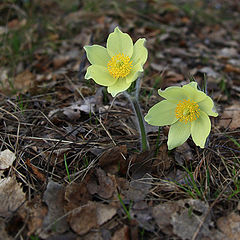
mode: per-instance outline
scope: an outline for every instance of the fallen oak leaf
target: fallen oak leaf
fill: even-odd
[[[90,201],[86,204],[78,208],[74,209],[72,213],[68,216],[68,221],[70,226],[73,230],[75,232],[80,235],[83,235],[90,231],[92,228],[96,228],[98,225],[97,220],[96,203]]]
[[[66,186],[64,198],[66,203],[64,207],[66,213],[67,212],[73,210],[73,209],[88,203],[88,201],[92,199],[92,197],[89,193],[86,185],[88,181],[87,178],[89,178],[89,174],[84,180],[83,182],[79,183],[72,182],[72,183]]]
[[[87,184],[87,187],[90,194],[97,194],[101,197],[105,199],[108,199],[112,197],[116,189],[116,181],[114,176],[110,174],[105,175],[107,174],[101,168],[97,168],[95,173],[95,177],[94,179],[94,174]]]

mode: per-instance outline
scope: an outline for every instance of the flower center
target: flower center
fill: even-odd
[[[132,62],[129,57],[124,55],[120,53],[112,57],[110,61],[108,62],[107,67],[110,74],[115,78],[119,78],[127,76],[129,74],[132,67]]]
[[[175,110],[175,114],[177,118],[181,121],[183,121],[186,123],[191,122],[195,120],[200,116],[199,110],[199,105],[195,102],[188,99],[189,100],[183,99],[185,100],[179,101]]]

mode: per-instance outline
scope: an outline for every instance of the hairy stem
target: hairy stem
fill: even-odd
[[[140,106],[138,100],[138,96],[140,87],[140,78],[138,78],[137,82],[136,80],[135,91],[131,93],[130,94],[125,91],[124,94],[128,99],[131,103],[134,110],[135,115],[137,118],[138,122],[138,126],[140,134],[141,140],[141,151],[143,152],[149,150],[149,144],[147,138],[144,121]]]

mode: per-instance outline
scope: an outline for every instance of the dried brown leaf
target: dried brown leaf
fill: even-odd
[[[154,158],[152,167],[152,171],[160,176],[172,166],[173,162],[173,157],[168,154],[167,144],[162,144],[161,145],[158,150],[158,154],[157,154],[156,158]]]
[[[172,235],[173,233],[182,239],[192,239],[196,231],[198,231],[198,227],[203,223],[202,227],[200,228],[196,239],[201,239],[206,236],[209,236],[210,234],[209,226],[212,225],[210,215],[208,215],[208,208],[209,208],[207,204],[199,200],[189,199],[181,200],[176,202],[166,203],[158,205],[153,208],[153,216],[159,227],[161,231],[162,231],[166,234]]]
[[[95,202],[89,202],[86,204],[79,208],[76,208],[70,216],[69,214],[68,220],[69,224],[73,230],[75,232],[80,235],[83,235],[93,228],[94,228],[98,227],[97,216],[97,207]]]
[[[209,206],[205,203],[199,200],[192,199],[189,199],[185,200],[181,200],[177,202],[181,208],[180,212],[175,212],[171,217],[171,223],[173,227],[173,232],[183,240],[192,239],[196,231],[198,231],[200,224],[202,224],[201,228],[200,228],[196,239],[200,239],[204,236],[209,236],[210,234],[209,226],[211,225],[211,220],[210,215],[207,215]]]
[[[28,203],[27,207],[29,216],[27,223],[28,227],[28,236],[30,236],[34,233],[41,229],[43,222],[44,219],[47,214],[48,210],[47,208],[42,202],[40,198],[41,197],[37,197],[32,200],[32,201]]]
[[[63,186],[55,182],[51,181],[49,181],[46,191],[44,193],[43,197],[43,201],[47,204],[48,208],[48,212],[45,218],[44,217],[43,227],[42,231],[40,235],[42,238],[46,238],[53,234],[65,232],[68,228],[66,217],[63,217],[65,213],[64,212],[64,192],[65,190]]]
[[[105,240],[106,239],[102,237],[102,233],[100,232],[89,232],[89,233],[83,236],[83,239],[82,237],[81,240]],[[80,239],[77,239],[75,240],[80,240]]]
[[[233,66],[230,64],[226,64],[225,67],[224,71],[227,72],[233,72],[239,74],[240,74],[240,68]]]
[[[240,238],[240,215],[236,213],[233,212],[228,215],[220,218],[217,221],[217,227],[231,240],[239,240]]]
[[[24,203],[25,199],[25,195],[22,190],[22,189],[16,179],[11,177],[8,177],[0,180],[0,216],[5,217],[9,216],[19,207]]]
[[[106,174],[103,170],[99,168],[100,169],[96,169],[95,176],[96,174],[96,177],[92,176],[92,177],[87,184],[87,187],[90,194],[97,194],[101,197],[105,199],[108,199],[112,197],[116,189],[116,181],[114,176],[109,174],[107,176]]]
[[[139,201],[144,199],[149,192],[152,182],[152,178],[151,174],[150,174],[152,170],[150,162],[152,157],[150,152],[147,151],[139,154],[135,154],[131,156],[129,161],[131,165],[130,172],[132,173],[131,175],[131,179],[130,183],[129,188],[124,194],[128,200]]]
[[[99,165],[107,172],[108,172],[112,174],[116,174],[118,171],[123,172],[126,170],[127,164],[126,160],[124,159],[122,155],[126,156],[127,152],[127,148],[126,145],[121,145],[123,146],[117,146],[106,151],[103,154],[100,158],[99,161]]]
[[[12,167],[12,164],[16,158],[15,154],[11,151],[8,149],[5,150],[0,152],[0,170],[3,170],[9,168],[11,165]]]
[[[106,205],[101,203],[97,203],[96,213],[97,217],[97,221],[98,225],[102,225],[103,224],[109,220],[117,213],[117,209],[114,207],[110,205]]]
[[[81,235],[88,233],[91,229],[96,228],[97,228],[111,219],[117,213],[117,209],[113,206],[95,202],[89,201],[88,203],[78,208],[74,209],[72,213],[69,215],[68,220],[71,227],[77,234]],[[92,238],[91,233],[90,233],[86,235],[85,235],[83,239],[101,239],[103,238],[99,235],[95,236],[97,238]]]
[[[30,168],[31,168],[34,174],[40,181],[45,182],[46,180],[46,178],[43,173],[40,172],[38,168],[31,164],[30,159],[27,159],[26,161],[26,165]]]
[[[129,227],[125,225],[122,227],[122,228],[116,231],[111,239],[112,240],[130,240],[129,229]]]
[[[176,149],[174,153],[175,157],[175,159],[179,165],[184,165],[182,164],[187,163],[192,162],[193,158],[192,150],[190,146],[189,146],[187,142],[185,142],[185,143],[178,147]]]
[[[152,212],[153,214],[153,216],[160,230],[164,232],[165,234],[172,235],[173,233],[173,231],[171,223],[171,216],[176,212],[179,210],[179,206],[173,202],[169,202],[169,203],[160,204],[154,207]]]
[[[230,106],[225,108],[223,113],[219,122],[219,125],[225,128],[229,127],[229,128],[233,130],[239,127],[240,127],[240,103],[238,102],[233,102],[233,105]]]
[[[151,190],[152,182],[152,176],[149,174],[147,173],[145,174],[137,179],[138,178],[134,179],[131,180],[129,188],[126,192],[126,198],[129,200],[135,201],[139,201],[145,199],[145,198],[149,192],[150,188]]]
[[[86,186],[86,181],[79,183],[72,183],[66,186],[65,195],[65,200],[66,202],[65,207],[65,211],[68,211],[73,210],[73,209],[85,204],[90,200],[91,200],[91,195],[90,195]]]
[[[19,90],[26,91],[30,89],[30,88],[34,86],[35,77],[36,76],[29,71],[30,70],[25,70],[25,71],[19,74],[15,77],[14,84],[14,88],[18,89]]]
[[[50,236],[50,237],[46,239],[49,240],[78,240],[77,235],[71,232],[66,232],[68,233],[53,235],[55,236]]]
[[[137,201],[139,202],[135,202],[130,211],[130,215],[132,216],[132,219],[136,220],[136,221],[139,225],[140,226],[146,230],[149,231],[153,232],[155,227],[154,226],[152,219],[152,211],[150,207],[148,205],[146,201]]]
[[[12,240],[14,239],[10,236],[9,235],[6,231],[5,221],[2,219],[0,219],[0,233],[1,239],[6,240]]]

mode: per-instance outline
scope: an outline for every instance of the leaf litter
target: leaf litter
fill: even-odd
[[[0,232],[3,239],[125,239],[228,239],[232,240],[239,239],[239,144],[239,40],[239,3],[232,1],[183,1],[182,5],[175,1],[124,1],[124,4],[114,1],[110,4],[106,1],[72,1],[67,3],[68,10],[62,7],[65,1],[59,2],[52,0],[46,3],[38,1],[30,4],[6,1],[0,5],[0,12],[3,17],[0,21],[1,59],[0,77],[1,121],[1,151],[0,155],[1,183],[1,213]],[[220,117],[212,123],[212,130],[207,147],[202,151],[194,147],[190,139],[182,146],[168,153],[166,144],[168,127],[159,133],[157,127],[146,126],[152,150],[142,154],[138,152],[139,147],[138,132],[130,105],[122,94],[114,99],[108,96],[103,88],[99,88],[91,81],[85,81],[83,76],[87,66],[82,49],[83,45],[91,45],[93,41],[103,46],[107,36],[118,25],[135,40],[141,37],[146,37],[149,57],[143,79],[140,103],[144,113],[160,99],[156,91],[171,86],[185,84],[187,76],[192,75],[202,87],[206,74],[208,82],[208,92],[217,104],[217,110]]]

